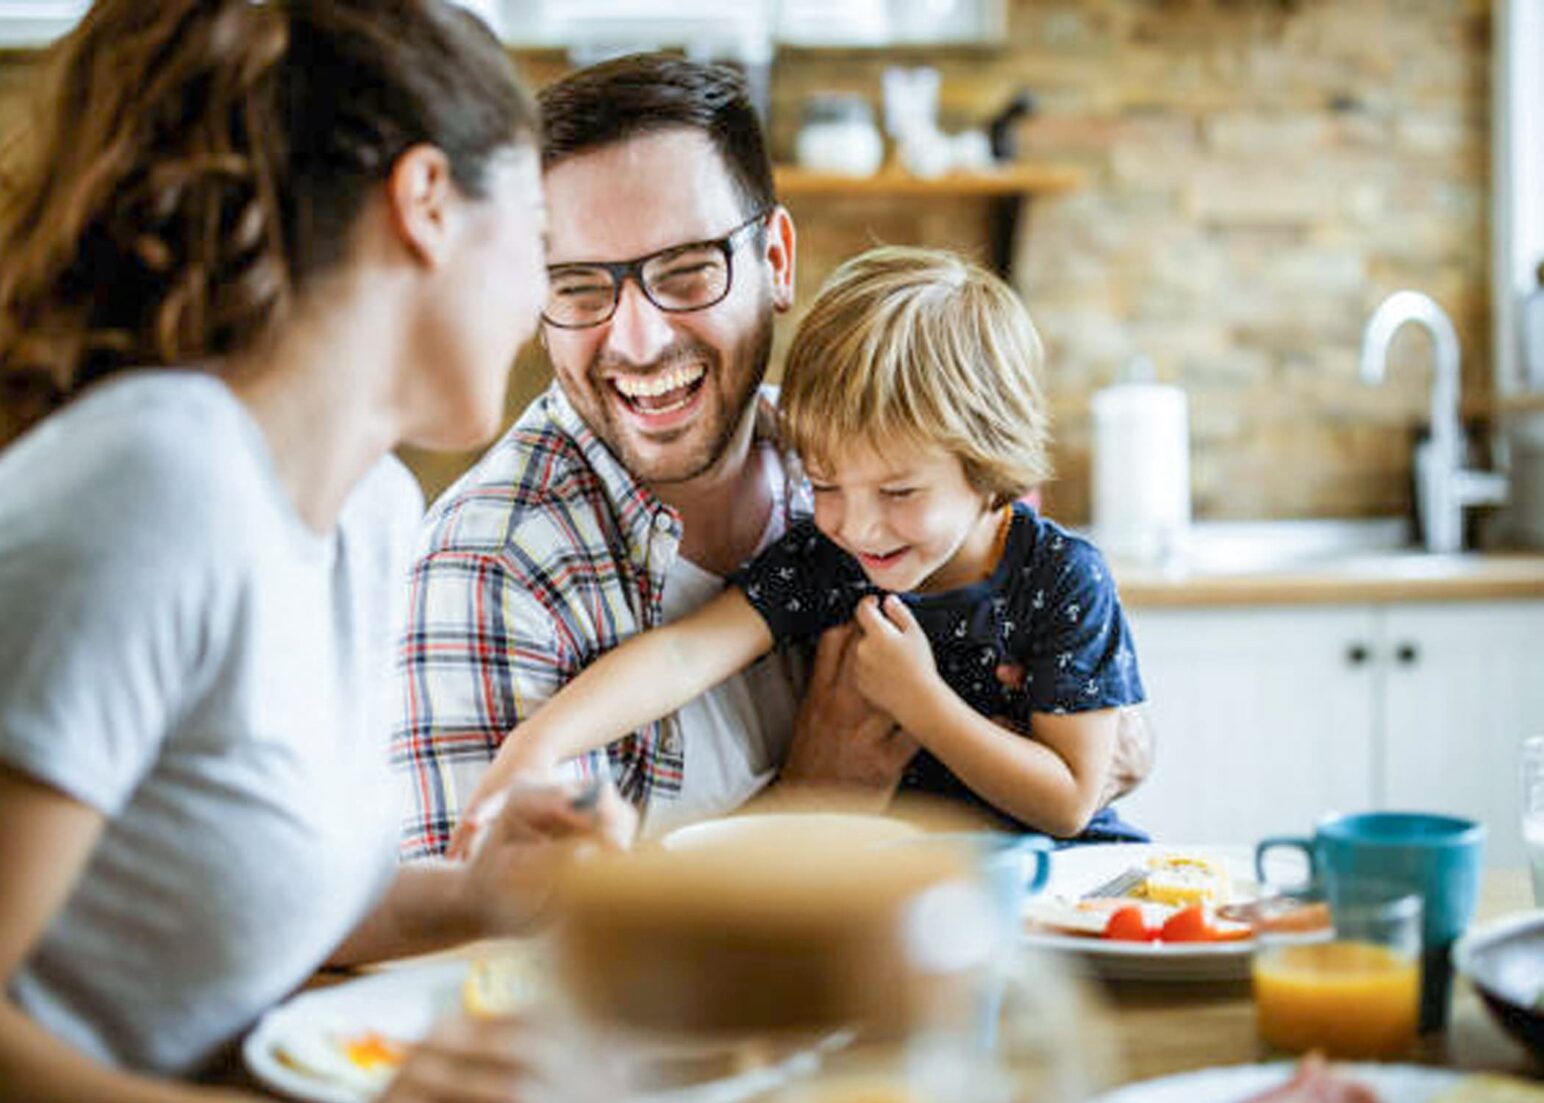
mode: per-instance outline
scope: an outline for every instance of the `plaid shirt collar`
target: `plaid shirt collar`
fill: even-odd
[[[678,543],[682,532],[682,522],[678,512],[658,498],[628,470],[578,413],[559,384],[554,380],[545,397],[548,412],[553,424],[571,439],[596,477],[627,540],[629,556],[636,562],[646,561],[651,536],[661,515],[668,517],[671,537]]]

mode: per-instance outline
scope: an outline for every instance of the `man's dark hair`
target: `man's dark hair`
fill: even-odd
[[[763,129],[741,75],[727,67],[694,62],[669,53],[645,53],[626,56],[577,71],[542,91],[539,100],[544,132],[542,160],[544,170],[574,155],[632,138],[677,128],[688,128],[704,133],[719,153],[744,204],[747,216],[775,204],[773,179]]]

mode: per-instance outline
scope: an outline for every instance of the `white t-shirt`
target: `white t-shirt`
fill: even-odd
[[[798,687],[803,683],[796,656],[788,652],[773,651],[743,672],[719,684],[677,711],[676,718],[683,745],[683,780],[678,798],[650,800],[643,815],[642,834],[653,838],[685,824],[730,813],[741,806],[774,778],[788,748],[799,703]],[[672,623],[695,611],[723,590],[726,580],[677,555],[666,576],[662,600],[663,622]],[[774,502],[781,502],[786,491],[781,463],[763,455]],[[773,508],[757,548],[757,553],[783,535],[783,509]]]
[[[387,769],[392,640],[422,500],[412,478],[396,460],[383,460],[355,487],[332,534],[307,530],[277,479],[263,434],[222,382],[193,372],[141,372],[102,384],[0,456],[0,761],[101,811],[108,822],[74,890],[12,982],[11,997],[50,1032],[107,1063],[173,1075],[191,1074],[312,972],[378,900],[393,874],[399,789]]]

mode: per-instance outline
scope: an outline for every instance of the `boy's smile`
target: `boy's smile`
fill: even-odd
[[[971,486],[957,457],[935,445],[896,442],[880,447],[861,441],[820,463],[807,459],[806,468],[814,493],[816,527],[856,560],[872,583],[891,592],[937,592],[956,588],[984,579],[995,569],[1000,511],[990,509],[987,495]]]

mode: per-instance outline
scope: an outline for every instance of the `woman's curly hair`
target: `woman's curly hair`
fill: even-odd
[[[444,150],[459,188],[482,196],[489,159],[501,150],[538,141],[537,113],[497,42],[473,16],[440,0],[100,0],[56,50],[29,131],[14,145],[0,187],[0,401],[29,402],[39,410],[60,404],[88,383],[126,366],[192,364],[250,347],[287,316],[300,289],[343,256],[358,215],[401,153],[421,142]]]

